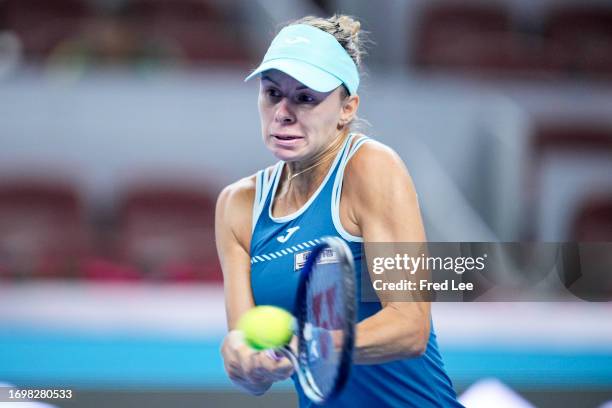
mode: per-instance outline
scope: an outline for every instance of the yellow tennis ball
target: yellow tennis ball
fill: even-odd
[[[243,332],[246,343],[251,347],[257,350],[273,349],[288,344],[292,337],[293,333],[294,318],[290,313],[281,308],[273,306],[257,306],[244,313],[239,320],[237,325],[237,329]]]

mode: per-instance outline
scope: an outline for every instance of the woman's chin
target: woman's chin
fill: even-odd
[[[301,159],[303,155],[296,151],[285,149],[281,149],[275,148],[277,149],[271,149],[274,156],[278,159],[286,162],[297,161]]]

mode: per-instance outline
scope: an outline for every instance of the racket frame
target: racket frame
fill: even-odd
[[[301,272],[294,306],[296,321],[296,334],[298,338],[298,350],[297,357],[288,346],[282,349],[282,353],[288,357],[294,364],[298,378],[306,396],[317,404],[330,401],[338,396],[348,380],[352,364],[355,339],[356,309],[355,267],[351,250],[343,240],[337,237],[323,237],[321,243],[314,247],[308,257],[305,265]],[[340,363],[333,388],[326,396],[318,388],[306,361],[302,361],[304,356],[308,355],[306,340],[302,334],[306,323],[307,309],[307,290],[310,280],[312,270],[316,263],[318,257],[325,248],[331,248],[338,257],[337,261],[342,269],[342,277],[341,281],[345,295],[343,315],[344,315],[343,342],[340,354]]]

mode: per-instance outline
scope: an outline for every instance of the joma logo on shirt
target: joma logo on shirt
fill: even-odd
[[[287,233],[283,236],[278,236],[277,239],[278,242],[283,243],[287,242],[290,238],[296,231],[300,229],[300,227],[299,226],[295,226],[287,229]]]

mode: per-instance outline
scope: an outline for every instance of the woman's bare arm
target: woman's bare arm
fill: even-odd
[[[399,156],[389,148],[377,142],[368,142],[362,146],[348,164],[343,188],[342,199],[347,200],[348,216],[358,228],[365,243],[366,257],[372,256],[368,252],[367,242],[425,242],[426,239],[416,195],[412,181],[405,166]],[[355,363],[360,364],[375,364],[402,358],[418,356],[425,352],[430,332],[430,304],[426,302],[388,302],[382,301],[383,308],[377,313],[359,323],[357,327]]]
[[[226,371],[233,382],[252,394],[261,395],[269,389],[273,382],[285,379],[293,373],[293,367],[287,359],[273,360],[263,353],[257,352],[246,345],[241,333],[235,329],[238,320],[242,314],[254,306],[254,302],[250,280],[250,250],[252,211],[255,189],[254,176],[239,181],[225,188],[221,193],[217,201],[215,225],[217,248],[223,272],[227,321],[229,331],[223,342],[221,349]]]
[[[249,177],[241,180],[227,187],[221,192],[217,201],[215,217],[215,226],[216,244],[223,274],[228,329],[234,329],[238,319],[246,311],[254,306],[250,282],[250,260],[249,249],[250,245],[252,208],[255,192],[255,186],[254,177]]]

